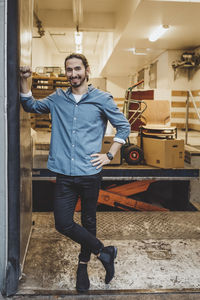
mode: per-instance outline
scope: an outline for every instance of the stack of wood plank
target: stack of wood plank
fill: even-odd
[[[31,113],[31,127],[35,130],[51,131],[51,121],[50,114],[41,114]]]
[[[48,90],[52,91],[59,87],[64,88],[69,87],[69,83],[66,78],[67,77],[59,77],[53,76],[47,77],[49,76],[44,76],[34,75],[32,78],[32,91],[35,92],[35,89],[37,93],[39,89],[40,90]]]
[[[34,98],[37,99],[41,99],[46,97],[52,93],[57,89],[55,88],[61,88],[66,89],[70,86],[69,83],[65,77],[60,77],[52,76],[48,77],[48,76],[33,75],[32,80],[32,93]],[[31,116],[31,126],[34,130],[51,131],[51,121],[50,114],[41,114],[43,115],[32,113]]]

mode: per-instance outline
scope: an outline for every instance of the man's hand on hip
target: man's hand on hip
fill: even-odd
[[[95,159],[91,160],[91,162],[93,166],[97,166],[96,169],[98,169],[104,165],[106,165],[110,163],[110,159],[109,161],[107,154],[106,154],[94,153],[96,154],[92,154],[91,157],[96,157]]]

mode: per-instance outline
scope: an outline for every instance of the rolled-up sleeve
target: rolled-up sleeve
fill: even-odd
[[[116,134],[114,138],[115,141],[123,141],[125,142],[128,137],[130,133],[130,125],[128,121],[125,117],[120,111],[113,99],[111,95],[110,95],[107,100],[104,104],[104,112],[107,118],[110,122],[115,129],[116,127]]]
[[[45,114],[50,112],[52,100],[55,93],[43,99],[39,100],[34,99],[32,96],[24,96],[22,93],[20,96],[20,100],[23,107],[26,112],[36,113],[43,114],[43,113]]]

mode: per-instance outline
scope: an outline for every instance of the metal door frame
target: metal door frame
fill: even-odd
[[[8,174],[7,178],[8,186],[8,221],[7,225],[8,241],[8,245],[6,273],[3,288],[3,294],[10,296],[17,292],[20,273],[20,151],[19,108],[19,87],[18,70],[19,64],[18,49],[19,42],[18,1],[14,0],[7,0],[7,79],[7,127],[8,139],[7,168]]]

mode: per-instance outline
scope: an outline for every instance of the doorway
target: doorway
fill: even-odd
[[[16,292],[20,275],[20,267],[24,262],[24,256],[32,228],[35,229],[31,237],[28,254],[24,270],[26,277],[22,276],[19,293],[31,293],[36,294],[41,293],[74,293],[74,279],[76,260],[69,254],[78,251],[78,247],[54,231],[52,213],[39,213],[34,215],[32,219],[31,185],[31,170],[30,166],[31,150],[30,134],[26,134],[30,129],[30,121],[27,115],[21,111],[21,124],[19,117],[18,97],[16,93],[18,89],[17,75],[15,79],[16,90],[7,88],[13,93],[9,95],[10,103],[9,111],[10,119],[9,129],[10,135],[10,149],[9,156],[11,161],[16,161],[15,174],[10,166],[10,188],[14,185],[9,197],[9,216],[10,220],[9,227],[9,258],[11,262],[11,266],[8,272],[7,292],[8,296]],[[98,214],[99,224],[102,229],[99,234],[106,242],[115,241],[121,250],[122,255],[116,268],[119,275],[110,287],[110,291],[122,290],[147,289],[161,289],[173,288],[178,289],[186,287],[191,288],[190,281],[188,287],[181,277],[176,277],[173,273],[184,274],[184,269],[172,269],[182,263],[189,264],[192,252],[194,256],[194,261],[199,262],[194,250],[199,247],[199,236],[197,219],[193,218],[194,214],[176,213],[140,213],[130,212],[126,213],[116,212],[102,212]],[[143,275],[147,273],[145,268],[143,273],[139,273],[145,259],[150,273],[154,266],[158,266],[154,273],[163,280],[169,268],[173,271],[167,279],[171,285],[163,286],[161,282],[155,280],[156,277],[146,278],[148,283],[145,287],[141,278],[137,280],[137,274]],[[90,269],[93,279],[92,284],[93,290],[108,290],[108,287],[103,286],[103,270],[99,271],[95,261],[94,268]],[[13,74],[13,70],[18,66],[18,58],[15,56],[17,41],[8,41],[14,48],[9,57],[10,64],[9,69],[9,74]],[[10,6],[10,17],[13,21],[13,26],[10,30],[11,38],[17,28],[17,7]],[[187,277],[194,271],[196,278],[193,288],[198,289],[198,275],[195,266],[191,264]],[[190,256],[185,256],[185,260],[180,261],[175,259],[179,254],[178,249],[186,249]],[[125,267],[129,268],[137,264],[137,272],[131,273],[130,269],[125,269],[120,273],[121,267],[127,257]],[[31,1],[27,1],[29,8],[21,7],[32,14]],[[125,275],[127,284],[119,286]],[[21,127],[20,135],[22,143],[20,150],[19,133],[20,123]],[[15,269],[11,258],[15,257]],[[80,218],[79,214],[75,214],[78,222]],[[108,228],[112,230],[112,234],[108,235]],[[19,161],[21,161],[21,173],[19,175],[20,166]],[[101,277],[99,285],[95,284]],[[21,49],[27,49],[24,44]],[[169,240],[172,235],[175,240]],[[58,264],[56,263],[60,256],[61,258]],[[192,237],[193,243],[188,242]],[[32,227],[32,220],[36,224]],[[48,243],[50,236],[52,243]],[[42,267],[38,274],[38,267]],[[122,224],[123,230],[118,226]],[[50,279],[45,282],[45,277]],[[26,23],[30,24],[28,18]],[[65,254],[62,249],[66,249]],[[48,258],[44,261],[44,256]],[[20,1],[21,5],[25,2]],[[21,174],[21,182],[19,180]]]

